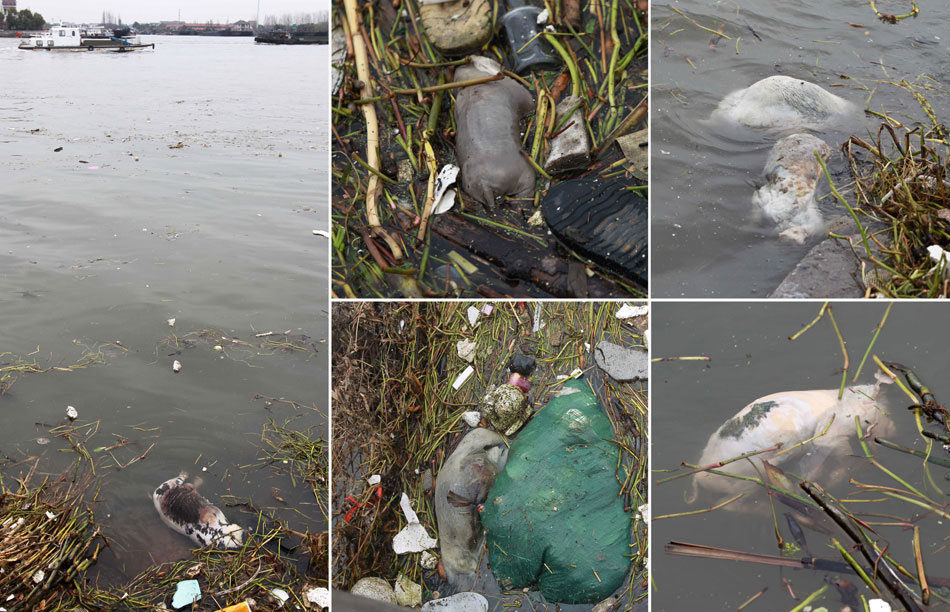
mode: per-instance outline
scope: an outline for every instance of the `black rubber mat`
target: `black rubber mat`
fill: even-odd
[[[627,188],[629,184],[617,180],[593,178],[580,178],[562,182],[551,187],[541,204],[542,213],[553,234],[569,248],[619,276],[646,286],[648,271],[648,207],[645,199]]]

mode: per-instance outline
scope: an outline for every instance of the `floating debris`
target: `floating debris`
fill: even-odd
[[[474,306],[470,306],[467,310],[467,315],[470,326],[474,329],[477,325],[480,314],[480,310]]]
[[[938,245],[933,245],[926,248],[930,259],[940,266],[942,266],[944,276],[947,276],[950,272],[948,269],[950,262],[950,253]]]
[[[218,610],[215,612],[253,612],[249,604],[254,600],[249,600],[225,607]]]
[[[303,595],[304,601],[313,605],[319,608],[329,608],[331,599],[330,592],[327,588],[308,586],[304,588]]]
[[[420,566],[424,569],[430,570],[435,569],[438,565],[438,561],[439,561],[437,556],[428,551],[423,551],[420,557]]]
[[[176,319],[177,318],[170,318],[168,319],[167,320],[167,324],[172,327],[175,325]]]
[[[66,415],[68,419],[72,421],[78,418],[78,412],[74,406],[68,405],[66,411]]]
[[[397,602],[395,592],[388,582],[379,577],[364,577],[357,581],[350,591],[351,594],[393,604]]]
[[[431,538],[425,528],[420,523],[416,514],[412,509],[407,495],[403,492],[400,504],[408,524],[393,538],[393,550],[398,555],[413,552],[420,552],[437,546],[437,540]]]
[[[440,171],[436,179],[436,184],[434,197],[433,214],[441,214],[447,212],[454,206],[456,190],[448,188],[455,184],[459,171],[459,167],[453,164],[446,164]]]
[[[640,380],[647,380],[649,376],[649,355],[646,351],[636,348],[626,348],[607,341],[602,341],[595,346],[594,353],[594,359],[598,366],[615,380],[619,382],[630,382]]]
[[[649,311],[649,307],[645,305],[634,306],[624,303],[614,316],[620,320],[647,315]]]
[[[182,369],[182,365],[178,360],[174,360],[172,367],[173,372],[175,373],[179,373]]]
[[[397,604],[406,607],[414,608],[422,605],[422,589],[421,585],[414,582],[402,573],[397,578],[394,589]]]
[[[201,592],[199,584],[197,580],[186,580],[179,582],[176,586],[176,590],[172,599],[172,607],[176,609],[180,609],[193,604],[201,599]]]
[[[425,603],[421,608],[422,612],[488,612],[488,603],[485,597],[478,593],[470,592],[462,592],[451,596],[432,600]]]
[[[290,596],[285,590],[279,588],[275,588],[270,591],[271,596],[273,597],[278,604],[278,608],[282,608]]]
[[[453,389],[458,390],[468,379],[472,374],[474,370],[472,366],[467,366],[458,376],[453,383]]]
[[[488,420],[496,430],[510,436],[517,432],[527,421],[531,416],[531,409],[526,394],[517,385],[507,383],[490,388],[486,393],[479,407],[480,411]]]
[[[467,340],[460,340],[457,344],[457,353],[460,358],[469,363],[473,363],[475,356],[475,349],[477,348],[477,344],[473,341]]]

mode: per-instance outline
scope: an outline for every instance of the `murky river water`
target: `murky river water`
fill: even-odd
[[[133,443],[111,451],[121,465],[148,451],[147,458],[121,470],[106,469],[97,515],[106,524],[116,546],[103,560],[110,573],[135,573],[151,562],[183,557],[190,542],[162,525],[151,504],[150,489],[183,469],[204,477],[203,493],[224,508],[231,521],[246,523],[254,517],[224,503],[250,499],[259,507],[294,508],[292,522],[318,530],[324,523],[310,493],[262,464],[261,432],[268,419],[325,438],[327,385],[327,243],[311,231],[327,228],[327,46],[256,46],[250,38],[154,37],[156,50],[130,54],[24,52],[15,48],[16,40],[0,39],[0,354],[0,369],[22,359],[44,367],[77,365],[86,353],[100,351],[105,362],[76,370],[24,375],[0,399],[0,451],[13,462],[42,453],[41,471],[57,471],[73,458],[67,442],[50,434],[48,426],[64,421],[67,404],[79,409],[79,423],[98,422],[98,432],[85,443],[102,465],[112,465],[103,449],[125,438]],[[255,334],[289,331],[297,350],[265,343],[285,337]],[[254,394],[297,401],[301,406],[255,399]],[[178,375],[171,370],[176,358],[184,366]],[[196,334],[221,329],[221,338]],[[7,475],[24,469],[7,465]]]
[[[652,128],[652,290],[654,296],[766,297],[818,239],[801,246],[778,241],[775,232],[752,223],[751,196],[762,180],[766,157],[777,135],[732,133],[704,122],[726,94],[778,73],[814,82],[863,108],[884,112],[910,124],[925,117],[911,96],[890,83],[913,82],[935,85],[949,81],[947,24],[950,8],[943,3],[926,3],[920,17],[892,25],[879,22],[867,2],[856,0],[831,3],[809,0],[792,4],[776,0],[724,2],[701,0],[658,1],[653,4],[652,65],[653,103]],[[853,134],[866,137],[882,121],[859,112],[854,120],[818,134],[835,150]],[[946,118],[950,102],[944,93],[924,91],[940,117]],[[848,181],[845,162],[837,151],[828,164],[839,185]],[[819,204],[826,219],[847,213],[827,197]],[[878,10],[898,14],[909,11],[910,2],[878,3]],[[711,43],[715,36],[672,11],[673,7],[705,27],[732,37]],[[826,181],[820,181],[819,196],[828,192]]]
[[[822,586],[825,575],[839,575],[861,585],[854,575],[795,570],[766,565],[673,556],[663,551],[670,540],[779,556],[768,500],[759,492],[755,493],[756,510],[740,514],[728,507],[704,514],[656,520],[661,515],[708,508],[729,496],[703,492],[692,505],[684,501],[692,486],[690,477],[656,485],[682,462],[696,463],[710,435],[725,421],[755,399],[775,392],[811,389],[836,389],[841,381],[842,356],[830,322],[825,319],[792,343],[787,339],[815,317],[820,304],[663,304],[653,305],[653,357],[709,356],[712,360],[654,363],[651,402],[653,447],[652,571],[656,588],[651,594],[653,611],[666,612],[712,609],[733,610],[766,586],[768,590],[746,610],[788,610]],[[946,308],[937,304],[896,304],[872,349],[880,358],[912,367],[945,403],[945,354],[950,335],[945,328]],[[855,370],[885,310],[884,304],[838,304],[833,308]],[[944,547],[947,523],[932,515],[918,517],[927,575],[945,577],[950,553]],[[921,460],[869,443],[871,450],[881,463],[943,504],[947,496],[924,485]],[[897,429],[892,439],[920,451],[926,447],[914,430],[914,417],[904,409],[911,400],[892,385],[883,396]],[[861,482],[901,487],[882,472],[847,455],[826,462],[828,467],[855,466],[847,475]],[[911,532],[895,526],[878,527],[897,559],[912,569]],[[792,559],[808,555],[842,561],[826,535],[805,528],[808,549],[792,553]],[[937,486],[948,491],[947,468],[932,465],[930,471]],[[791,510],[776,501],[777,516],[784,540],[793,542],[783,514]],[[831,610],[842,609],[833,587],[819,603]],[[916,513],[909,505],[896,505],[886,510],[907,520]],[[868,359],[858,383],[873,383],[876,366]],[[879,513],[884,503],[854,504],[849,508]],[[830,489],[837,494],[854,490],[846,483]],[[799,602],[792,600],[782,578],[788,579]],[[866,520],[889,522],[898,519],[867,516]],[[935,456],[947,458],[947,453],[935,445]],[[836,529],[837,538],[847,544],[847,538]],[[883,495],[865,494],[858,498],[877,498]],[[794,472],[794,464],[782,467]]]

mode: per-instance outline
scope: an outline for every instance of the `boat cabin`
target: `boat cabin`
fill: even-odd
[[[34,48],[77,48],[82,46],[82,42],[79,27],[53,26],[46,32],[31,37],[20,46],[28,46]]]

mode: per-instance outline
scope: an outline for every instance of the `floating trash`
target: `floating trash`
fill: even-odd
[[[615,315],[617,319],[625,319],[647,315],[649,311],[649,307],[646,305],[633,306],[629,304],[624,303]]]
[[[480,412],[484,415],[496,430],[510,436],[517,432],[531,416],[531,409],[526,394],[517,385],[506,383],[488,389],[479,407]]]
[[[459,171],[459,167],[452,164],[446,164],[440,171],[436,179],[434,197],[433,214],[441,214],[447,212],[454,206],[456,190],[448,188],[455,184]]]
[[[422,589],[421,585],[414,582],[402,573],[398,575],[394,588],[397,604],[405,607],[414,608],[422,605]]]
[[[304,588],[303,594],[303,598],[305,602],[312,604],[318,608],[329,608],[331,599],[330,592],[327,588],[308,586]]]
[[[423,551],[420,557],[420,565],[422,568],[431,570],[436,568],[438,565],[438,557],[435,555],[428,551]]]
[[[231,605],[220,609],[215,612],[251,612],[251,609],[249,601],[245,601],[237,604]]]
[[[640,380],[647,380],[649,376],[649,354],[645,351],[638,348],[628,348],[606,341],[602,341],[594,348],[594,359],[599,368],[607,373],[610,377],[619,382],[630,382]]]
[[[480,314],[480,310],[474,306],[470,306],[467,310],[467,315],[469,323],[472,328],[476,328]]]
[[[396,554],[403,554],[413,552],[420,552],[437,546],[437,540],[430,537],[427,531],[420,523],[416,514],[412,509],[407,495],[403,492],[400,504],[408,524],[393,538],[393,549]]]
[[[290,596],[285,590],[279,588],[275,588],[270,591],[271,596],[278,602],[278,608],[282,608]]]
[[[477,348],[477,344],[473,341],[467,340],[459,340],[456,345],[459,358],[469,363],[473,363],[475,356],[475,349]]]
[[[175,360],[172,365],[172,369],[174,373],[178,373],[180,372],[182,368],[182,364],[177,360]]]
[[[393,604],[396,604],[396,597],[395,592],[388,582],[379,577],[363,577],[349,590],[351,594]]]
[[[74,406],[68,405],[66,411],[66,415],[68,419],[73,420],[78,419],[78,412]]]
[[[485,597],[478,593],[470,592],[462,592],[451,596],[432,600],[425,603],[421,609],[424,612],[488,612],[488,603]]]
[[[926,248],[930,259],[937,264],[943,266],[943,273],[945,276],[950,275],[950,253],[938,245],[933,245]]]
[[[477,427],[481,421],[482,417],[481,413],[477,411],[467,411],[462,414],[462,420],[470,427]]]
[[[610,441],[614,436],[610,422],[587,383],[572,380],[539,412],[512,443],[507,463],[488,495],[481,517],[487,534],[487,548],[491,570],[502,589],[537,587],[548,601],[567,603],[595,603],[603,600],[619,587],[630,569],[630,516],[625,512],[616,475],[619,450]]]
[[[471,366],[467,366],[457,377],[453,383],[453,389],[458,390],[468,379],[473,373],[475,369]]]
[[[178,583],[172,601],[172,607],[176,609],[180,609],[193,604],[201,599],[201,592],[199,584],[196,580],[185,580]]]

